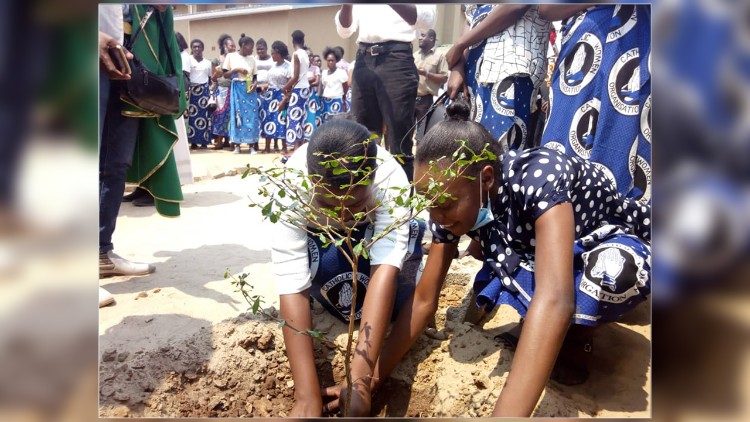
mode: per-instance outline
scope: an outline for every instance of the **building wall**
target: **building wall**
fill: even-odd
[[[291,32],[298,28],[306,34],[306,43],[316,54],[320,54],[325,47],[340,45],[345,49],[345,59],[350,61],[354,60],[356,45],[356,33],[348,39],[343,39],[337,34],[334,23],[334,16],[339,9],[338,5],[326,6],[297,8],[289,10],[273,11],[245,15],[204,19],[188,19],[175,21],[175,30],[181,32],[188,41],[197,38],[202,40],[206,46],[205,55],[211,59],[219,55],[217,40],[222,33],[227,33],[233,36],[236,43],[239,39],[240,33],[244,33],[256,40],[262,37],[270,44],[276,40],[282,40],[291,50]],[[464,20],[458,4],[437,4],[435,31],[438,39],[438,45],[450,44],[459,36]],[[417,46],[416,40],[414,44],[416,50]]]

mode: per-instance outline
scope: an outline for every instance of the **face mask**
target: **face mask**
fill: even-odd
[[[474,225],[469,231],[474,231],[488,224],[494,220],[494,216],[491,209],[491,202],[488,197],[487,207],[482,206],[479,210],[476,221]],[[480,203],[483,203],[482,198],[482,190],[480,184]]]

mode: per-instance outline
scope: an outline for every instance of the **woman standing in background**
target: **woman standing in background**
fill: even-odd
[[[337,67],[337,62],[341,59],[336,50],[330,48],[326,48],[323,53],[327,66],[327,70],[323,71],[319,91],[322,98],[322,121],[326,122],[333,116],[344,112],[344,94],[347,88],[349,77],[348,73],[344,69]]]
[[[306,76],[310,64],[308,55],[304,48],[304,40],[305,34],[299,30],[295,30],[292,34],[292,41],[294,49],[292,60],[292,77],[284,87],[284,91],[286,99],[283,103],[287,110],[287,133],[286,138],[288,142],[293,142],[295,147],[301,146],[304,142],[304,126],[306,115],[306,108],[308,99],[310,96],[310,84]]]
[[[203,57],[204,43],[198,39],[191,40],[190,46],[192,54],[188,59],[187,63],[183,63],[183,68],[187,70],[189,77],[188,138],[192,149],[200,148],[206,150],[210,137],[210,125],[208,107],[210,95],[210,79],[213,72],[213,66],[211,62]]]
[[[282,152],[287,153],[286,128],[286,120],[285,111],[282,111],[285,106],[284,101],[285,96],[283,90],[285,86],[291,78],[292,74],[291,64],[284,59],[288,54],[288,48],[282,41],[275,41],[271,47],[271,56],[274,62],[274,66],[269,69],[267,75],[267,82],[258,85],[262,92],[264,103],[268,104],[268,108],[261,111],[261,130],[262,136],[268,140],[264,152],[271,152],[270,147],[271,139],[274,143],[274,152],[278,152],[278,140],[282,140]]]
[[[231,80],[225,77],[221,68],[227,54],[235,52],[236,48],[235,44],[231,36],[224,34],[219,37],[218,42],[220,53],[220,57],[212,62],[215,67],[213,77],[216,82],[216,92],[215,92],[217,107],[212,116],[212,132],[216,149],[226,148],[230,146],[227,139],[228,133],[228,120],[230,104],[229,99],[229,93],[231,84]]]
[[[239,41],[240,50],[233,53],[228,54],[222,66],[225,77],[231,78],[229,134],[230,142],[234,144],[234,153],[241,153],[240,144],[246,143],[250,145],[250,153],[255,154],[258,149],[259,130],[258,111],[259,106],[258,96],[255,90],[256,72],[256,62],[252,55],[254,47],[254,40],[243,33]]]
[[[256,55],[257,83],[259,88],[264,85],[267,85],[268,77],[268,72],[274,65],[274,61],[271,55],[268,51],[267,41],[261,37],[256,43]],[[259,127],[260,137],[265,138],[266,149],[261,152],[268,152],[271,140],[271,139],[265,137],[262,128],[262,123],[268,112],[269,106],[269,102],[265,100],[265,95],[261,94],[259,97]]]
[[[315,64],[315,56],[309,47],[305,47],[310,62],[310,66],[306,74],[310,85],[310,96],[307,102],[306,111],[306,117],[304,127],[304,137],[305,141],[309,141],[311,136],[314,131],[322,122],[321,118],[322,106],[322,102],[318,92],[318,87],[320,83],[321,71],[320,66]]]

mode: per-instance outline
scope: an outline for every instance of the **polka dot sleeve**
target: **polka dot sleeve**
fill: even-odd
[[[552,207],[561,203],[572,202],[571,197],[572,187],[577,176],[575,167],[568,157],[546,148],[537,148],[517,154],[507,168],[505,176],[511,191],[511,207],[522,209],[524,213],[528,213],[534,221]]]

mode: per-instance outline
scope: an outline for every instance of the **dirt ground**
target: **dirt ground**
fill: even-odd
[[[236,170],[247,164],[270,163],[275,157],[204,151],[191,154],[196,182],[183,187],[184,199],[180,218],[169,219],[158,216],[153,209],[123,204],[114,237],[115,251],[126,258],[156,263],[156,273],[142,277],[114,277],[100,280],[100,285],[115,295],[116,305],[100,309],[99,409],[102,417],[286,416],[291,408],[294,388],[278,324],[248,313],[248,305],[223,276],[225,270],[248,273],[255,292],[266,298],[266,307],[279,307],[272,276],[268,240],[274,233],[272,225],[263,223],[259,210],[247,208],[251,182],[236,175]],[[374,415],[399,417],[440,416],[488,416],[507,377],[512,355],[493,339],[520,319],[514,309],[502,307],[481,327],[462,322],[467,306],[472,275],[479,269],[479,262],[465,257],[453,263],[443,289],[435,320],[436,330],[422,335],[374,399]],[[589,380],[581,386],[567,387],[550,382],[535,411],[535,416],[596,417],[649,417],[651,413],[651,344],[650,307],[646,303],[635,310],[626,321],[598,328],[594,340],[594,360]],[[343,355],[318,343],[315,354],[321,383],[326,386],[344,380]],[[315,304],[313,311],[315,327],[344,347],[347,328]]]
[[[121,348],[111,347],[101,350],[100,373],[100,417],[205,417],[286,416],[291,408],[294,387],[278,324],[247,312],[212,325],[204,326],[195,334],[165,342],[157,347]],[[467,305],[471,273],[477,263],[465,258],[455,263],[442,291],[436,319],[436,331],[423,334],[374,399],[373,415],[398,417],[443,416],[468,417],[488,415],[506,378],[512,355],[492,338],[519,320],[514,309],[502,307],[482,328],[461,322]],[[648,417],[650,413],[650,341],[649,308],[645,305],[638,308],[628,321],[600,328],[595,335],[594,363],[590,380],[581,386],[567,387],[550,382],[535,412],[536,416],[595,417]],[[321,344],[316,344],[316,361],[322,385],[330,385],[344,379],[342,354]],[[314,325],[343,347],[346,339],[345,327],[315,303],[313,307]],[[180,316],[167,314],[159,323],[160,327],[179,329]],[[127,323],[146,326],[154,321],[137,317]],[[160,297],[160,289],[145,292],[143,299]],[[160,333],[147,329],[137,331],[148,337]],[[117,336],[116,326],[104,336]]]

